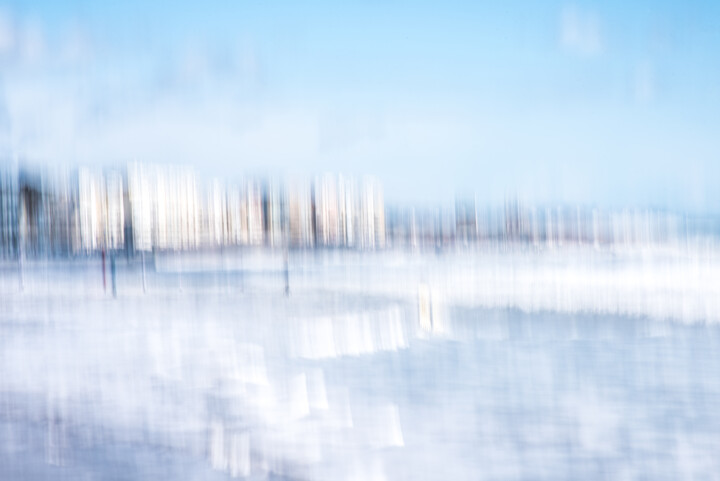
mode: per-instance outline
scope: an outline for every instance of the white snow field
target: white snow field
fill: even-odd
[[[290,294],[286,297],[283,255],[259,251],[148,256],[144,281],[139,260],[117,257],[116,298],[108,265],[104,287],[100,259],[26,260],[21,271],[12,261],[0,265],[0,479],[300,479],[304,480],[569,479],[713,479],[719,471],[720,409],[720,260],[713,244],[646,249],[604,250],[587,247],[541,250],[526,248],[433,254],[325,252],[292,252],[288,268]]]

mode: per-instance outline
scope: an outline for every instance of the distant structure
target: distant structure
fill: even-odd
[[[12,154],[10,133],[11,129],[10,119],[4,98],[0,97],[0,258],[12,258],[18,256],[19,242],[19,223],[18,219],[19,209],[19,176]]]
[[[186,166],[157,165],[132,162],[120,169],[97,168],[47,169],[19,166],[3,143],[0,129],[0,258],[8,259],[37,256],[81,256],[124,251],[128,256],[151,251],[173,251],[248,246],[282,249],[341,249],[374,250],[386,248],[416,250],[469,249],[484,245],[562,248],[576,245],[607,246],[635,246],[676,243],[690,235],[720,236],[717,222],[648,209],[607,210],[578,206],[530,206],[511,198],[498,207],[479,207],[474,197],[459,197],[453,207],[411,207],[386,209],[382,185],[374,178],[324,174],[311,179],[199,179],[194,169]]]
[[[104,173],[98,170],[93,171],[82,167],[78,172],[77,182],[78,186],[77,209],[77,214],[79,218],[79,245],[83,252],[87,253],[99,250],[118,250],[124,246],[125,224],[125,216],[123,178],[119,172],[111,171]]]
[[[313,197],[313,189],[311,184],[295,178],[287,183],[287,219],[289,230],[288,244],[295,247],[314,247],[315,243],[315,207]]]
[[[576,245],[612,246],[637,246],[678,242],[689,234],[717,236],[720,232],[709,222],[701,223],[673,213],[646,209],[605,210],[578,206],[528,206],[516,200],[509,200],[501,207],[491,207],[479,208],[473,200],[462,198],[456,201],[454,211],[436,208],[426,209],[407,208],[390,211],[387,241],[392,246],[413,248],[466,247],[491,244],[504,245],[529,245],[550,248],[558,248]]]
[[[376,180],[370,177],[365,177],[359,183],[356,179],[327,174],[315,179],[314,188],[314,220],[316,245],[327,247],[346,247],[372,250],[385,247],[385,213],[382,188]]]
[[[66,256],[125,251],[128,255],[156,250],[187,250],[236,246],[263,246],[274,249],[323,247],[328,248],[379,249],[385,247],[385,216],[382,187],[374,178],[366,177],[359,181],[354,178],[328,174],[318,177],[313,181],[298,178],[292,180],[243,178],[238,180],[212,179],[207,182],[200,181],[192,167],[130,163],[123,169],[81,168],[61,171],[15,168],[7,161],[0,164],[0,254],[4,258],[14,258],[20,255],[39,256]]]
[[[475,199],[466,199],[458,198],[455,204],[455,234],[457,241],[465,245],[475,242],[478,236],[478,219],[476,213],[476,206]]]
[[[19,197],[18,175],[14,168],[10,167],[0,171],[0,257],[5,258],[12,258],[18,255],[19,239],[19,228],[18,215],[19,209],[18,205]]]

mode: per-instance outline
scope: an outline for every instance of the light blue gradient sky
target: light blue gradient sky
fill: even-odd
[[[19,155],[45,162],[112,163],[130,160],[193,163],[209,174],[346,172],[375,174],[384,181],[388,201],[449,201],[454,193],[477,191],[480,201],[499,202],[509,193],[531,202],[569,202],[666,207],[720,213],[720,7],[714,2],[535,2],[280,2],[258,1],[155,2],[6,2],[0,17],[0,60],[4,100],[11,122],[13,147]]]

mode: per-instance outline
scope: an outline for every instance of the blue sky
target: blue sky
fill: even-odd
[[[7,2],[0,10],[0,92],[10,119],[12,147],[19,155],[43,162],[114,163],[130,160],[191,163],[210,175],[233,175],[246,172],[311,174],[326,171],[375,174],[384,182],[387,199],[400,202],[449,201],[455,192],[476,192],[480,201],[500,203],[507,194],[533,202],[575,202],[589,204],[656,206],[720,213],[720,53],[720,7],[712,2],[501,2],[271,2],[267,1],[151,2]]]

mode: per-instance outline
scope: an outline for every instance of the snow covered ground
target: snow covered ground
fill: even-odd
[[[21,281],[17,265],[0,265],[0,479],[321,479],[325,480],[466,479],[712,479],[719,471],[720,401],[720,262],[714,247],[611,251],[582,248],[547,251],[523,250],[421,255],[391,253],[293,252],[289,260],[290,296],[286,296],[283,255],[264,252],[148,256],[144,286],[139,262],[117,259],[117,298],[113,298],[109,263],[104,290],[100,259],[25,262]],[[421,328],[418,292],[429,293],[433,329]]]

